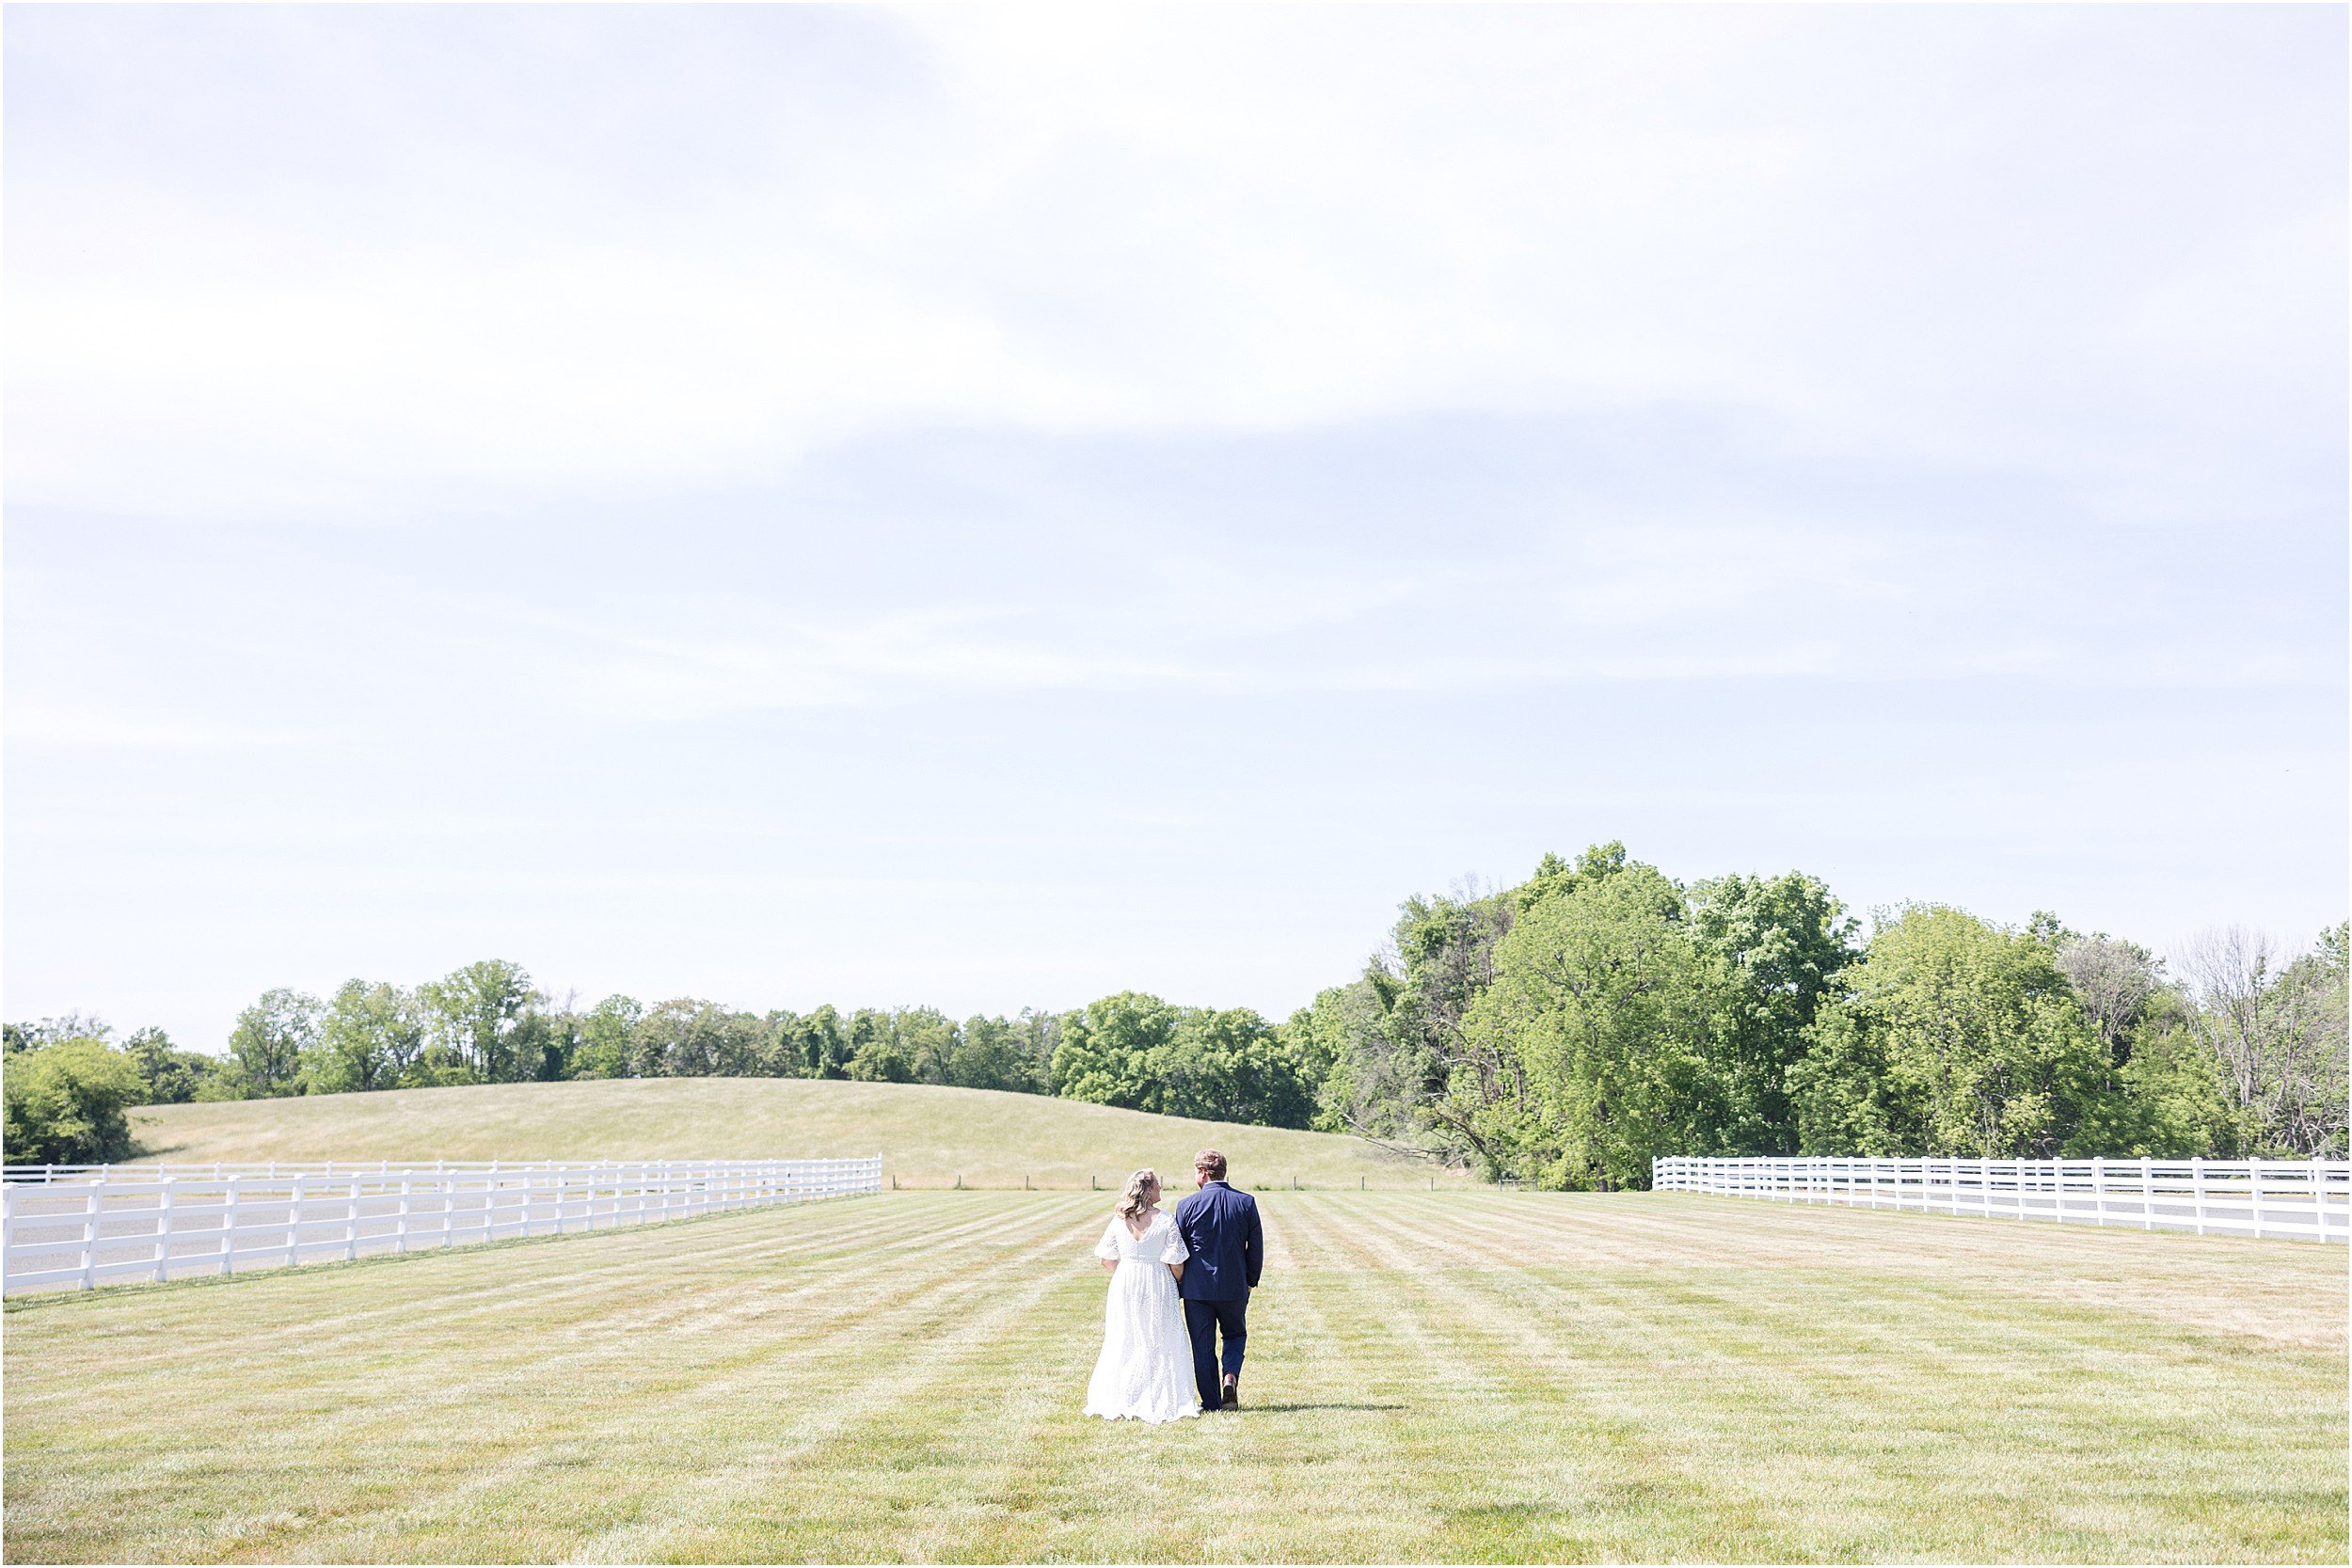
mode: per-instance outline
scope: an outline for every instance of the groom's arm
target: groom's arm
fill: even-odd
[[[1244,1243],[1247,1285],[1251,1289],[1257,1288],[1261,1275],[1263,1259],[1263,1240],[1258,1207],[1252,1201],[1248,1210],[1248,1223],[1245,1230]]]

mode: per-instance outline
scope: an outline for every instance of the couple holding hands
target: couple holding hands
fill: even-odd
[[[1247,1338],[1246,1314],[1249,1291],[1259,1281],[1264,1248],[1254,1198],[1227,1185],[1227,1159],[1213,1148],[1195,1157],[1196,1192],[1183,1199],[1172,1215],[1159,1209],[1160,1180],[1149,1167],[1134,1173],[1094,1253],[1111,1274],[1103,1349],[1088,1388],[1085,1414],[1115,1419],[1128,1417],[1154,1424],[1239,1405],[1238,1382]],[[1221,1370],[1216,1339],[1223,1338]]]

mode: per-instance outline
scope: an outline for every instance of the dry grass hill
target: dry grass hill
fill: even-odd
[[[701,1078],[501,1085],[144,1108],[133,1119],[146,1158],[189,1163],[404,1159],[793,1158],[882,1154],[887,1171],[904,1186],[1081,1188],[1115,1184],[1136,1165],[1152,1164],[1166,1176],[1186,1170],[1196,1150],[1211,1145],[1228,1153],[1237,1183],[1251,1187],[1403,1189],[1471,1185],[1463,1174],[1439,1172],[1356,1138],[1166,1117],[1037,1096],[933,1086],[801,1080]]]

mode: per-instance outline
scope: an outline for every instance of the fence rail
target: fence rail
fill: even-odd
[[[1765,1198],[1792,1203],[1825,1204],[2218,1234],[2342,1243],[2352,1237],[2352,1162],[2338,1160],[2249,1161],[2097,1159],[2052,1161],[1906,1158],[1664,1158],[1653,1162],[1653,1189]]]
[[[0,1292],[8,1293],[250,1270],[529,1236],[595,1230],[882,1189],[880,1156],[854,1160],[757,1162],[679,1161],[618,1163],[398,1163],[213,1165],[10,1166],[0,1172]]]

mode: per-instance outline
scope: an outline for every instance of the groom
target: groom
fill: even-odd
[[[1227,1160],[1213,1148],[1195,1157],[1197,1191],[1178,1204],[1174,1222],[1190,1254],[1179,1285],[1193,1350],[1195,1377],[1203,1410],[1239,1407],[1238,1380],[1247,1340],[1246,1316],[1249,1291],[1258,1284],[1263,1262],[1263,1240],[1255,1198],[1226,1184]],[[1216,1340],[1220,1329],[1224,1339],[1221,1386]]]

